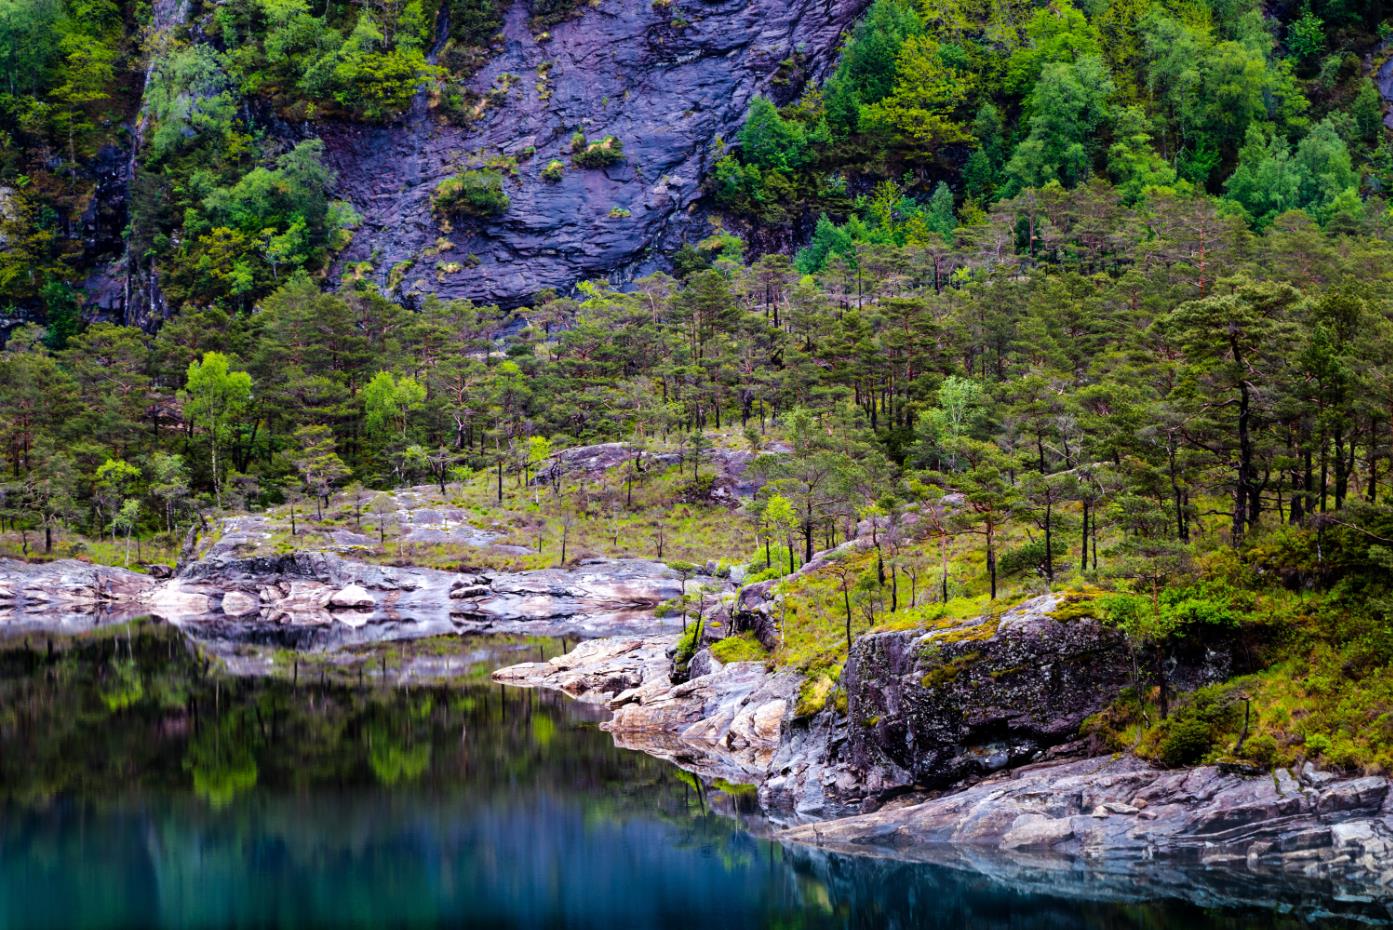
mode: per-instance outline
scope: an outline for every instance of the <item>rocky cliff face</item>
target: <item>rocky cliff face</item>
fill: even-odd
[[[352,243],[330,270],[330,282],[349,270],[367,276],[393,297],[410,302],[428,294],[512,307],[527,303],[544,288],[566,291],[582,280],[603,278],[620,283],[665,266],[664,254],[712,232],[701,204],[702,184],[718,150],[717,139],[733,137],[756,93],[786,102],[831,68],[841,40],[870,0],[698,0],[689,4],[632,0],[593,0],[545,33],[534,28],[530,0],[512,0],[488,62],[468,82],[482,102],[467,126],[446,120],[424,91],[401,120],[382,125],[336,121],[289,124],[247,101],[259,129],[288,142],[317,136],[326,143],[326,160],[339,176],[334,198],[349,201],[363,218]],[[127,254],[122,236],[144,128],[142,103],[131,102],[135,116],[123,148],[108,147],[87,167],[97,187],[88,213],[74,218],[72,235],[83,240],[87,310],[95,316],[153,328],[173,311],[161,293],[157,261]],[[443,178],[499,158],[517,160],[504,185],[511,204],[502,216],[444,219],[432,211],[432,193]],[[613,135],[623,145],[624,161],[604,168],[580,168],[570,160],[571,138],[578,131],[595,141]],[[156,0],[151,35],[167,35],[209,8],[189,0]],[[542,171],[555,159],[565,166],[559,178],[545,179]]]
[[[810,720],[792,722],[760,795],[769,804],[821,817],[848,809],[872,807],[899,793],[947,788],[1056,754],[1084,751],[1077,738],[1083,720],[1107,707],[1130,682],[1131,656],[1121,635],[1089,619],[1055,620],[1060,598],[1049,595],[1032,599],[996,617],[987,615],[948,628],[889,632],[865,636],[855,643],[840,680],[846,696],[845,714],[828,709]],[[1229,676],[1232,658],[1226,649],[1198,646],[1177,658],[1170,676],[1182,691]]]
[[[405,298],[428,293],[517,306],[544,288],[566,289],[582,279],[604,277],[621,281],[658,267],[661,251],[709,233],[698,202],[717,136],[732,137],[757,92],[789,98],[807,78],[824,74],[835,57],[841,34],[866,6],[865,0],[706,0],[678,5],[636,0],[600,0],[551,30],[545,42],[532,32],[526,0],[516,0],[506,15],[502,48],[473,80],[479,94],[497,93],[479,118],[467,127],[449,126],[420,105],[401,124],[376,127],[353,124],[317,125],[339,179],[339,193],[363,215],[363,224],[341,262],[371,261],[373,278]],[[504,186],[512,204],[502,216],[457,222],[447,231],[430,209],[434,186],[478,158],[499,154],[519,158],[517,173]],[[577,130],[594,140],[612,135],[623,143],[624,162],[604,169],[580,169],[569,161],[570,139]],[[541,171],[555,158],[567,166],[558,181],[544,180]]]

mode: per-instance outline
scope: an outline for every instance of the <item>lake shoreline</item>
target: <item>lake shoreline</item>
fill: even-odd
[[[705,650],[693,660],[691,677],[674,685],[669,676],[676,637],[592,639],[561,657],[497,670],[492,680],[509,685],[555,690],[581,701],[609,706],[613,716],[604,725],[619,745],[663,758],[708,778],[737,779],[755,786],[766,814],[785,827],[774,835],[780,840],[840,852],[910,861],[937,861],[956,852],[969,856],[1037,855],[1114,868],[1158,859],[1203,868],[1231,868],[1326,881],[1350,894],[1386,896],[1393,887],[1393,791],[1384,777],[1345,777],[1306,766],[1299,772],[1248,773],[1211,765],[1166,770],[1129,755],[1088,756],[1076,745],[1063,747],[1057,755],[933,791],[867,794],[857,809],[830,803],[817,786],[868,777],[826,749],[840,739],[826,713],[804,722],[793,717],[797,680],[753,662],[720,665]],[[792,783],[787,776],[801,765],[804,777]],[[809,785],[817,807],[798,793]]]

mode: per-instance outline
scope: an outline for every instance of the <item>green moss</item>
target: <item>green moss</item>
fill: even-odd
[[[1095,586],[1085,585],[1080,588],[1064,591],[1059,604],[1051,614],[1052,619],[1062,622],[1083,619],[1100,619],[1101,615],[1097,599],[1105,593]]]
[[[815,674],[806,678],[801,682],[795,704],[794,713],[796,718],[806,718],[815,715],[825,707],[836,685],[833,678],[826,674]]]
[[[929,669],[921,679],[921,685],[926,689],[934,689],[950,683],[954,681],[979,661],[981,657],[980,652],[972,651],[942,662]]]
[[[768,653],[751,631],[734,636],[729,636],[711,646],[711,653],[714,658],[723,663],[765,661],[768,657]]]

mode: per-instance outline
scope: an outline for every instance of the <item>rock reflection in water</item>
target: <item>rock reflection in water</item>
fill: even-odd
[[[152,620],[67,637],[0,644],[0,927],[270,926],[701,927],[1217,927],[1309,925],[1256,904],[1252,895],[1195,897],[1216,912],[1159,893],[1083,895],[1007,870],[888,862],[765,842],[741,790],[717,791],[659,760],[619,749],[594,725],[601,711],[557,697],[481,683],[496,664],[560,651],[560,642],[511,638],[452,638],[314,658],[274,649],[241,659],[263,663],[270,675],[228,676],[177,630]],[[1298,915],[1318,911],[1297,901]]]

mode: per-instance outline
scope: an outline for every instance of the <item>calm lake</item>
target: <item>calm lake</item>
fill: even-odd
[[[561,642],[460,637],[381,646],[326,660],[242,647],[241,664],[261,665],[263,674],[234,676],[210,669],[202,648],[177,630],[152,620],[66,637],[0,641],[0,928],[250,927],[721,928],[1179,928],[1344,926],[1389,917],[1386,901],[1259,876],[1170,869],[1108,875],[1061,863],[956,861],[929,865],[834,855],[770,842],[745,790],[710,788],[666,763],[615,747],[598,725],[603,712],[555,696],[488,685],[487,672],[497,665],[558,654]]]

